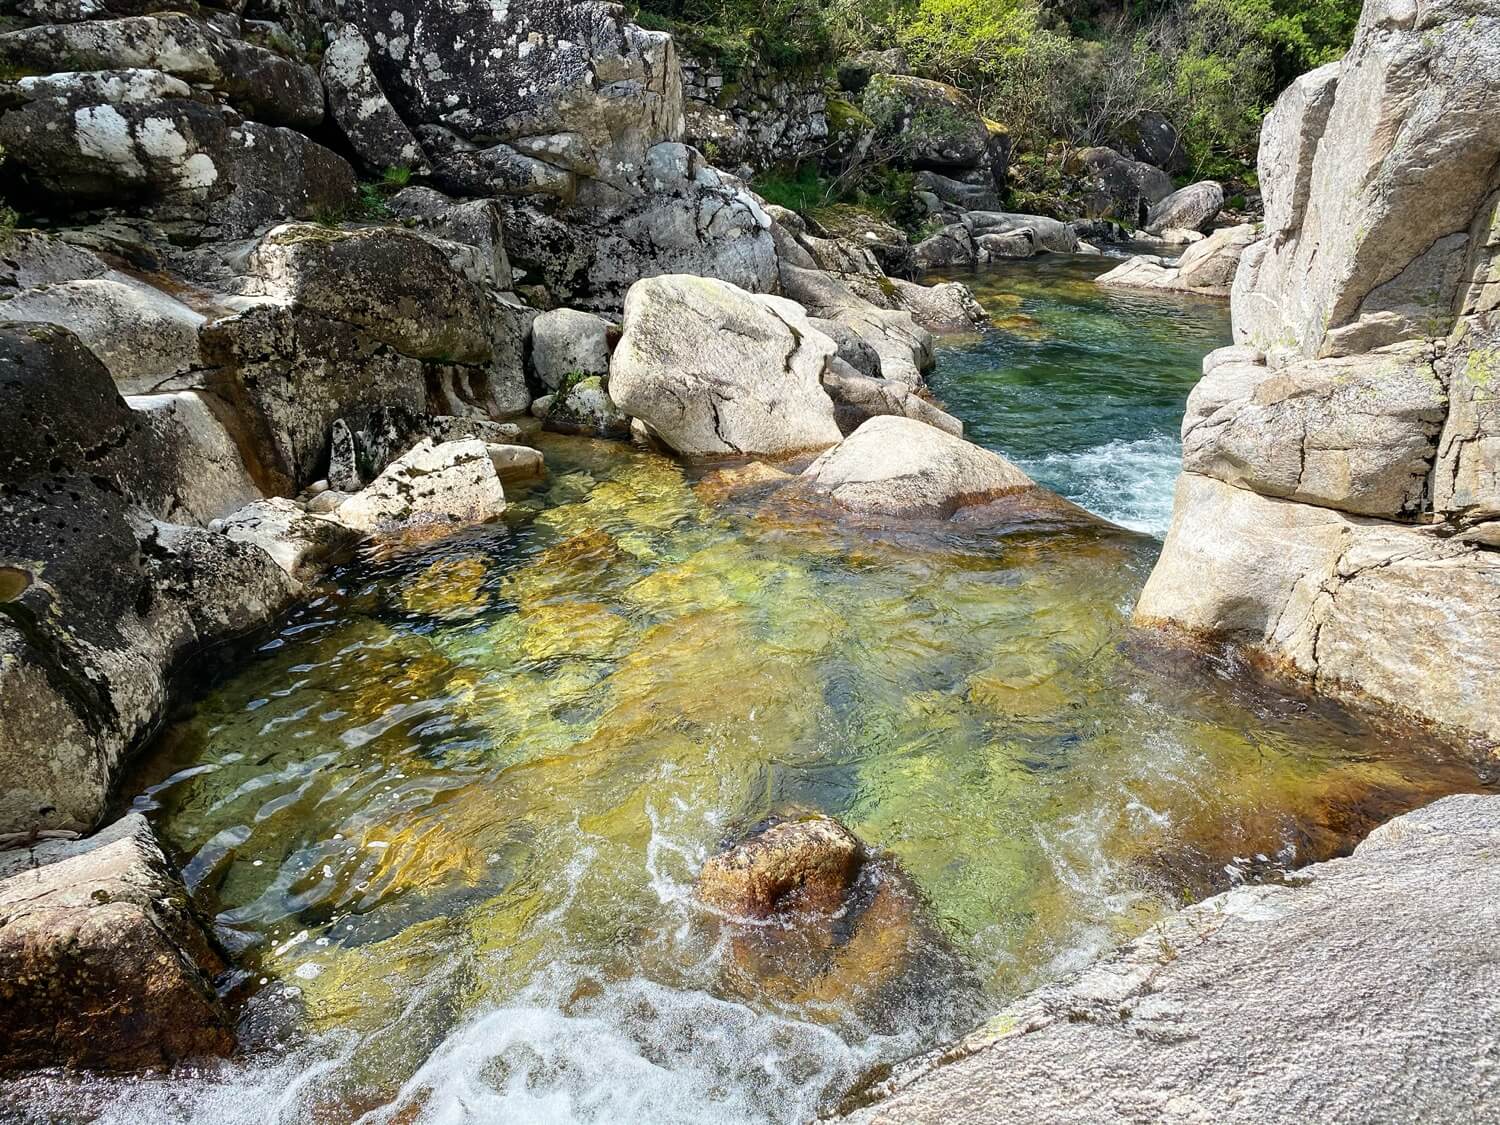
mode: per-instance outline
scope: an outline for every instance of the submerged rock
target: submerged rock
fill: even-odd
[[[213,979],[226,965],[191,910],[185,889],[171,871],[144,818],[132,813],[90,838],[74,842],[44,841],[20,851],[0,852],[0,1069],[70,1066],[111,1069],[163,1066],[200,1056],[228,1054],[234,1047],[232,1024],[214,990]]]

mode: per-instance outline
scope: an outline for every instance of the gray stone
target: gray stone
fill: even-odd
[[[496,519],[506,508],[503,486],[484,442],[468,439],[435,445],[426,439],[387,466],[371,484],[342,503],[334,514],[340,523],[365,534],[396,535],[415,529],[445,532]]]
[[[961,220],[976,239],[986,234],[1027,230],[1031,232],[1038,249],[1059,253],[1071,253],[1077,250],[1078,237],[1069,225],[1048,217],[1021,213],[976,211],[965,214]]]
[[[822,379],[824,389],[835,404],[835,417],[841,432],[847,437],[872,417],[891,415],[913,419],[958,437],[963,437],[963,423],[916,394],[906,385],[899,382],[863,375],[835,360]]]
[[[64,211],[91,206],[134,206],[162,220],[183,224],[198,238],[243,236],[272,220],[340,211],[354,201],[354,173],[345,160],[293,130],[244,120],[231,110],[180,97],[118,104],[103,100],[89,83],[70,85],[0,113],[0,144],[6,152],[8,172],[43,209]]]
[[[1096,965],[1021,998],[964,1041],[912,1066],[882,1087],[880,1101],[851,1115],[853,1121],[910,1125],[1023,1120],[1050,1125],[1083,1121],[1273,1123],[1489,1120],[1497,1093],[1492,1057],[1499,985],[1493,955],[1496,895],[1500,895],[1500,797],[1467,795],[1448,798],[1377,828],[1350,858],[1312,865],[1281,884],[1241,886],[1171,916]]]
[[[1189,471],[1180,477],[1172,525],[1158,563],[1137,604],[1134,621],[1240,642],[1272,662],[1309,679],[1320,691],[1361,700],[1500,741],[1500,701],[1493,690],[1495,652],[1500,652],[1500,556],[1424,529],[1367,520],[1322,507],[1269,498]]]
[[[1224,198],[1222,186],[1212,181],[1202,181],[1177,190],[1151,207],[1145,227],[1150,231],[1159,231],[1171,228],[1180,228],[1192,230],[1206,230],[1223,207]]]
[[[252,545],[265,552],[290,576],[303,583],[312,580],[334,556],[353,545],[359,536],[341,521],[299,506],[294,501],[283,498],[269,498],[254,502],[231,514],[222,521],[222,531],[231,540]],[[340,498],[336,489],[318,495]],[[325,504],[330,512],[339,506],[330,501]]]
[[[630,431],[629,418],[617,407],[599,376],[591,376],[572,382],[566,382],[558,392],[544,396],[533,403],[533,414],[542,420],[544,428],[559,432],[601,437],[626,437]]]
[[[1171,177],[1158,166],[1130,158],[1111,148],[1097,146],[1079,150],[1069,158],[1066,171],[1084,179],[1085,214],[1088,218],[1124,221],[1133,227],[1146,226],[1152,208],[1174,193]]]
[[[148,393],[173,379],[203,367],[197,332],[206,318],[162,291],[115,270],[101,276],[46,285],[23,291],[7,300],[0,299],[0,320],[54,323],[70,329],[103,361],[123,393]]]
[[[1256,237],[1254,225],[1244,225],[1216,230],[1211,236],[1194,241],[1179,258],[1172,260],[1152,255],[1136,255],[1098,278],[1097,284],[1108,287],[1165,289],[1228,297],[1242,257]]]
[[[1271,237],[1251,249],[1234,288],[1235,339],[1262,348],[1312,357],[1446,333],[1475,272],[1474,243],[1486,237],[1496,185],[1492,171],[1500,157],[1500,124],[1492,110],[1500,66],[1500,14],[1465,0],[1440,0],[1420,7],[1385,0],[1366,6],[1351,49],[1336,72],[1321,70],[1285,92],[1263,127],[1261,176]]]
[[[561,171],[624,184],[637,183],[650,146],[681,138],[683,126],[681,71],[670,36],[629,24],[615,6],[591,0],[579,3],[547,0],[500,8],[452,0],[354,0],[343,8],[373,47],[375,73],[404,120],[418,126],[439,126],[473,142],[502,143],[518,156]],[[530,157],[517,149],[518,141],[573,135],[565,149],[533,142]]]
[[[609,335],[611,325],[596,315],[569,309],[559,309],[540,313],[533,323],[531,357],[532,368],[539,382],[550,391],[556,391],[569,376],[596,377],[608,374],[610,354]]]
[[[840,439],[831,401],[821,387],[821,378],[836,349],[832,340],[816,331],[799,305],[784,299],[752,294],[725,282],[698,277],[670,276],[639,281],[627,295],[622,337],[611,362],[609,392],[620,411],[643,420],[660,439],[681,455],[782,455],[829,446]]]
[[[101,277],[109,267],[95,254],[84,248],[73,246],[57,237],[37,230],[19,229],[0,236],[0,300],[16,291],[73,281]]]
[[[356,26],[345,24],[335,30],[324,53],[320,72],[332,117],[366,167],[378,172],[393,168],[405,168],[420,172],[428,170],[427,160],[416,138],[386,97],[371,67],[369,45]]]
[[[1190,394],[1183,425],[1184,468],[1262,493],[1364,515],[1399,518],[1416,516],[1422,503],[1447,408],[1447,396],[1422,345],[1410,345],[1364,356],[1300,362],[1278,370],[1242,363],[1217,364]]]
[[[1096,522],[1091,516],[1041,487],[1007,459],[937,428],[907,417],[879,416],[862,423],[854,433],[813,462],[799,477],[800,486],[857,516],[911,520],[962,520],[966,522],[1021,522],[1032,519]]]
[[[157,70],[189,84],[207,85],[223,93],[236,109],[263,122],[306,129],[321,122],[324,109],[323,90],[316,74],[308,66],[222,32],[189,16],[174,12],[72,23],[46,24],[0,34],[0,68],[21,74],[48,74],[135,69]]]

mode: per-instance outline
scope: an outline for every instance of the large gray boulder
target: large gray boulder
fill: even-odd
[[[1213,181],[1202,181],[1177,190],[1151,206],[1145,225],[1147,230],[1156,233],[1170,229],[1197,230],[1206,231],[1225,203],[1222,186]]]
[[[874,124],[876,141],[898,162],[917,168],[940,171],[981,169],[988,172],[992,187],[1003,188],[1009,152],[1009,141],[997,125],[993,130],[962,91],[945,83],[905,75],[879,74],[872,76],[862,92],[861,108]]]
[[[550,391],[556,391],[569,377],[600,377],[608,374],[611,349],[609,343],[610,326],[601,318],[593,314],[570,309],[558,309],[542,313],[533,321],[531,358],[532,368],[539,382]]]
[[[922,386],[924,374],[934,364],[933,335],[905,309],[882,308],[854,290],[850,280],[814,270],[805,270],[783,264],[780,273],[782,292],[818,319],[838,321],[858,336],[879,356],[880,374],[885,378],[915,388]]]
[[[46,840],[27,848],[0,852],[0,1071],[65,1066],[118,1070],[166,1066],[197,1057],[229,1054],[234,1047],[233,1025],[214,988],[214,980],[227,966],[190,907],[186,890],[170,868],[143,817],[133,812],[85,841]]]
[[[394,535],[414,527],[449,531],[495,519],[504,512],[506,504],[503,486],[485,443],[472,438],[439,444],[424,440],[387,466],[368,486],[338,506],[333,514],[339,523],[366,534]]]
[[[428,170],[427,159],[416,137],[386,97],[371,67],[369,45],[356,26],[344,23],[335,30],[323,55],[320,72],[332,117],[365,166],[378,173],[393,168],[404,168],[420,172]]]
[[[1494,661],[1500,650],[1500,555],[1439,536],[1429,529],[1365,520],[1326,508],[1271,498],[1189,471],[1180,478],[1172,525],[1159,560],[1135,608],[1138,625],[1169,624],[1196,634],[1237,641],[1307,678],[1323,691],[1366,699],[1435,722],[1500,741],[1500,704],[1493,690]]]
[[[0,518],[8,530],[0,548],[6,614],[0,626],[0,774],[8,780],[0,799],[0,833],[45,828],[88,829],[99,817],[123,756],[161,717],[173,665],[184,655],[263,624],[287,604],[299,587],[264,553],[203,529],[166,521],[196,503],[181,474],[199,472],[192,458],[164,443],[173,429],[124,403],[105,368],[65,329],[45,324],[7,324],[0,326]]]
[[[1500,892],[1500,797],[1453,796],[1380,826],[1349,857],[1309,866],[1282,883],[1241,886],[1172,915],[1097,964],[1019,999],[962,1042],[902,1070],[879,1089],[880,1099],[850,1118],[869,1125],[959,1125],[1008,1119],[1059,1125],[1082,1121],[1243,1123],[1481,1121],[1491,1117],[1496,1085],[1490,1069],[1498,981],[1493,957],[1494,899]]]
[[[1008,460],[943,430],[908,417],[882,416],[867,420],[846,439],[813,462],[798,478],[802,488],[857,516],[906,520],[963,520],[969,522],[1007,522],[1034,519],[1093,520],[1087,513],[1044,489]]]
[[[1132,226],[1145,226],[1153,207],[1174,193],[1171,177],[1159,167],[1127,157],[1112,148],[1096,146],[1079,150],[1069,158],[1065,171],[1084,180],[1084,212],[1087,217],[1124,221]]]
[[[598,203],[556,210],[521,204],[507,210],[505,233],[513,264],[525,274],[525,283],[544,289],[554,303],[602,311],[617,312],[630,286],[644,277],[681,273],[717,278],[754,292],[770,292],[777,286],[777,254],[769,217],[743,185],[709,165],[695,149],[667,141],[646,151],[640,192],[618,192],[600,187]]]
[[[1433,322],[1448,323],[1470,281],[1494,256],[1488,248],[1495,182],[1491,171],[1500,159],[1500,123],[1492,109],[1500,63],[1500,12],[1462,0],[1443,0],[1418,6],[1396,0],[1374,0],[1366,6],[1352,47],[1337,69],[1323,68],[1287,89],[1263,125],[1260,174],[1270,236],[1250,251],[1235,287],[1234,314],[1237,341],[1305,356],[1347,354],[1431,333]]]
[[[1172,260],[1154,255],[1136,255],[1096,279],[1097,284],[1107,287],[1165,289],[1225,297],[1230,295],[1234,277],[1244,253],[1256,238],[1256,228],[1251,224],[1218,229],[1211,235],[1189,245],[1179,258]]]
[[[223,94],[233,108],[264,123],[308,129],[323,120],[324,96],[317,74],[307,65],[241,39],[177,11],[120,18],[44,24],[0,34],[0,72],[16,75],[55,75],[71,79],[79,72],[143,69],[159,71],[188,84],[208,87]]]
[[[1500,90],[1500,14],[1445,0],[1420,8],[1382,0],[1366,5],[1353,46],[1341,64],[1305,75],[1282,96],[1262,131],[1261,170],[1267,208],[1267,235],[1245,249],[1233,286],[1232,314],[1241,357],[1208,365],[1185,420],[1184,466],[1172,531],[1137,608],[1138,620],[1236,640],[1331,692],[1373,702],[1492,741],[1500,727],[1483,685],[1500,656],[1496,589],[1500,540],[1500,416],[1492,406],[1497,337],[1494,326],[1500,197],[1492,170],[1500,156],[1500,127],[1488,108]]]
[[[107,367],[123,393],[146,393],[203,367],[198,334],[205,317],[166,293],[128,275],[111,270],[101,276],[44,285],[20,292],[9,299],[0,299],[0,320],[46,322],[70,328]]]
[[[622,337],[611,360],[609,394],[625,414],[640,419],[670,448],[684,455],[734,454],[775,456],[825,448],[841,439],[832,404],[820,382],[837,347],[810,324],[803,308],[789,300],[753,294],[720,280],[687,276],[667,276],[638,281],[626,298]]]
[[[197,238],[243,236],[270,221],[340,211],[354,200],[354,171],[341,157],[293,130],[245,120],[230,109],[189,99],[187,91],[157,84],[180,82],[171,78],[91,81],[88,76],[66,75],[35,84],[19,83],[21,105],[0,111],[0,144],[23,197],[40,210],[65,211],[92,206],[133,206],[157,218],[189,225]]]
[[[1412,517],[1420,510],[1449,401],[1426,348],[1416,343],[1356,357],[1298,363],[1274,372],[1259,364],[1231,363],[1215,367],[1190,393],[1183,424],[1184,468],[1269,495],[1385,518]]]
[[[534,0],[523,5],[477,5],[461,0],[355,0],[343,9],[371,45],[374,73],[404,120],[414,127],[436,126],[468,141],[507,149],[562,173],[627,185],[639,181],[649,149],[660,142],[680,140],[683,128],[681,72],[670,36],[631,25],[616,6],[596,1]]]
[[[465,275],[466,256],[436,237],[398,227],[334,229],[308,224],[283,224],[267,232],[244,257],[242,275],[235,279],[242,311],[212,320],[200,333],[211,385],[239,407],[266,473],[281,491],[294,491],[324,476],[331,428],[342,417],[353,432],[387,428],[394,416],[397,434],[386,452],[400,452],[402,436],[415,440],[418,422],[432,405],[437,412],[493,417],[525,410],[524,337],[534,313]]]
[[[1188,154],[1177,130],[1161,112],[1148,110],[1141,112],[1117,130],[1111,146],[1129,158],[1157,167],[1172,175],[1178,175],[1187,171],[1189,163]]]

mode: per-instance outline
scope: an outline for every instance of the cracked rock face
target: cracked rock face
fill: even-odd
[[[0,67],[14,73],[79,77],[71,72],[155,70],[186,83],[204,85],[223,93],[234,108],[265,123],[305,129],[317,126],[323,117],[323,91],[317,75],[306,65],[222,32],[185,14],[163,13],[79,22],[46,24],[0,34]]]
[[[850,1117],[868,1125],[951,1125],[1010,1120],[1066,1125],[1082,1121],[1162,1122],[1443,1121],[1484,1120],[1494,1104],[1493,1030],[1497,1016],[1493,904],[1500,893],[1500,797],[1468,795],[1445,799],[1377,828],[1351,857],[1306,867],[1284,885],[1242,886],[1177,913],[1092,967],[1022,998],[958,1045],[907,1067],[875,1091],[881,1099]]]
[[[521,154],[607,182],[628,183],[638,178],[647,150],[655,143],[680,139],[683,129],[681,71],[669,36],[630,24],[618,6],[594,1],[536,0],[523,4],[479,4],[458,0],[357,0],[345,10],[370,44],[375,74],[404,119],[413,126],[440,126],[472,142],[502,142]]]
[[[356,27],[346,24],[338,28],[324,53],[320,73],[326,91],[331,114],[352,147],[367,167],[378,173],[397,166],[421,172],[428,170],[426,158],[416,138],[386,97],[371,67],[369,45]]]
[[[1269,236],[1255,251],[1237,280],[1234,304],[1236,342],[1308,356],[1343,354],[1430,333],[1430,322],[1452,318],[1455,298],[1476,268],[1471,254],[1489,233],[1470,229],[1489,216],[1500,152],[1500,119],[1493,110],[1500,59],[1500,12],[1462,0],[1439,0],[1419,6],[1399,0],[1374,0],[1366,5],[1353,47],[1340,64],[1307,74],[1284,93],[1263,125],[1260,165]]]
[[[1190,394],[1183,426],[1184,468],[1262,493],[1354,513],[1391,518],[1412,516],[1419,511],[1448,402],[1427,347],[1418,343],[1345,359],[1303,362],[1275,371],[1259,364],[1231,363],[1216,366]]]
[[[1500,700],[1494,690],[1496,653],[1500,653],[1500,553],[1441,538],[1426,529],[1363,520],[1326,508],[1266,497],[1189,471],[1180,478],[1173,520],[1161,557],[1136,606],[1137,624],[1171,623],[1194,632],[1237,638],[1255,645],[1330,692],[1367,696],[1403,711],[1500,741]]]
[[[162,712],[171,668],[180,656],[259,625],[288,604],[297,587],[264,553],[193,526],[165,522],[204,501],[204,494],[182,484],[181,471],[194,472],[197,455],[189,427],[127,407],[103,366],[68,331],[48,324],[0,325],[0,522],[9,529],[0,551],[0,569],[6,576],[0,595],[0,772],[8,781],[0,800],[0,832],[36,828],[87,829],[100,816],[117,763]]]
[[[638,281],[626,298],[622,338],[611,360],[609,393],[623,413],[641,420],[672,450],[688,456],[737,454],[775,456],[825,448],[841,439],[832,404],[820,381],[837,347],[810,324],[803,309],[792,301],[750,293],[726,282],[691,276],[665,276]]]
[[[1354,45],[1343,61],[1303,76],[1284,93],[1264,124],[1259,165],[1267,210],[1266,235],[1243,250],[1231,300],[1236,346],[1208,357],[1184,421],[1184,463],[1171,532],[1136,610],[1136,620],[1239,642],[1330,693],[1368,701],[1490,741],[1500,741],[1500,719],[1492,687],[1500,650],[1500,430],[1495,326],[1500,158],[1500,124],[1491,108],[1500,88],[1500,14],[1461,0],[1421,5],[1374,0],[1365,6]]]

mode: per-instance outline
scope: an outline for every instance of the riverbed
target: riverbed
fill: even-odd
[[[0,1095],[44,1119],[126,1122],[801,1121],[830,1110],[879,1068],[962,1033],[1017,993],[1075,967],[1186,901],[1344,852],[1379,821],[1443,793],[1481,788],[1489,780],[1454,746],[1386,733],[1347,711],[1261,680],[1227,653],[1193,658],[1129,634],[1126,623],[1169,518],[1182,404],[1204,353],[1228,341],[1227,308],[1201,299],[1102,292],[1091,281],[1107,260],[1047,256],[967,277],[994,320],[989,331],[944,341],[932,389],[977,440],[1120,527],[876,533],[814,521],[770,494],[620,443],[542,436],[550,474],[492,527],[407,554],[352,559],[231,674],[219,677],[160,737],[128,783],[122,804],[146,811],[241,971],[233,986],[248,1047],[241,1059],[132,1080],[43,1078]],[[769,815],[804,810],[834,814],[889,861],[917,897],[897,951],[872,939],[770,976],[745,963],[733,932],[694,903],[693,880],[704,859]]]

